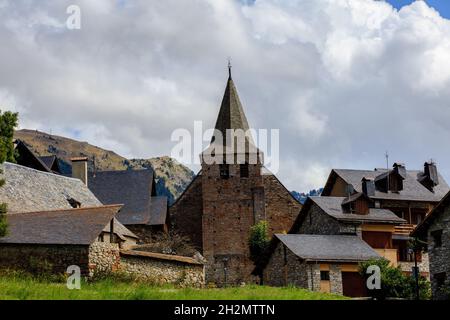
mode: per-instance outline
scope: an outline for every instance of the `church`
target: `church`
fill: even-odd
[[[267,221],[270,238],[277,233],[284,233],[290,230],[301,208],[300,204],[274,175],[264,167],[263,154],[254,144],[251,136],[245,136],[245,151],[236,149],[232,139],[217,139],[216,134],[221,132],[223,137],[228,137],[229,130],[241,130],[246,133],[250,128],[236,88],[231,75],[231,67],[229,67],[229,75],[210,146],[200,155],[202,168],[184,192],[169,209],[171,228],[181,235],[189,238],[191,242],[203,255],[206,260],[205,271],[206,283],[221,286],[255,282],[259,280],[251,275],[255,265],[250,257],[249,240],[251,227],[261,221]],[[224,160],[220,163],[209,161],[208,156],[218,157],[220,152]],[[258,161],[248,161],[254,158]]]

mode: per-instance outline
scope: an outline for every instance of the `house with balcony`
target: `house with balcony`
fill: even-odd
[[[393,168],[389,170],[385,169],[364,170],[344,169],[332,169],[322,194],[322,198],[334,198],[338,197],[350,199],[362,193],[374,209],[388,210],[406,222],[402,224],[396,224],[383,231],[378,229],[371,232],[378,232],[369,236],[362,234],[364,240],[370,244],[377,240],[367,238],[372,236],[377,239],[388,238],[387,234],[390,234],[391,247],[396,250],[397,262],[404,272],[411,273],[414,262],[414,256],[408,248],[408,242],[413,229],[424,220],[450,190],[448,184],[440,174],[434,162],[425,162],[423,170],[407,170],[404,164],[394,163]],[[428,256],[425,252],[417,256],[420,270],[423,275],[429,275]],[[358,210],[355,202],[355,210]]]

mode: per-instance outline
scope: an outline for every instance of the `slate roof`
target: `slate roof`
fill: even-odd
[[[422,185],[418,180],[418,179],[422,177],[423,172],[418,170],[406,170],[406,178],[403,182],[403,190],[398,193],[391,192],[387,193],[376,190],[375,195],[370,198],[377,199],[404,200],[415,201],[439,202],[445,194],[450,191],[450,188],[444,178],[439,173],[439,184],[434,188],[434,192],[432,192]],[[362,192],[362,184],[361,180],[365,177],[366,178],[375,179],[379,176],[386,173],[388,169],[364,170],[342,169],[333,169],[325,187],[323,195],[328,195],[330,185],[331,185],[334,175],[341,177],[345,182],[352,185],[357,192]]]
[[[335,235],[315,235],[293,234],[276,234],[275,236],[290,250],[297,256],[303,260],[308,261],[333,262],[357,262],[366,261],[375,258],[380,258],[377,252],[361,239],[357,236]]]
[[[344,197],[332,197],[318,196],[316,197],[309,197],[307,201],[311,201],[318,205],[325,213],[336,219],[340,221],[344,221],[367,222],[379,222],[397,224],[402,224],[407,222],[401,218],[396,215],[391,211],[386,209],[370,208],[368,215],[352,214],[343,212],[342,203],[347,199]]]
[[[54,210],[67,209],[73,208],[67,200],[71,198],[81,203],[81,207],[92,207],[101,206],[102,204],[95,196],[79,179],[75,179],[37,170],[22,166],[10,163],[5,163],[0,166],[3,170],[2,178],[6,180],[5,184],[0,190],[0,202],[8,204],[8,213],[19,213]]]
[[[149,210],[140,212],[133,214],[129,212],[127,213],[119,213],[118,218],[123,224],[128,225],[151,225],[149,226],[163,225],[166,223],[167,215],[167,197],[163,196],[156,197],[151,197],[150,202]]]
[[[97,197],[103,204],[108,204],[123,203],[124,206],[116,218],[125,225],[143,224],[148,225],[156,225],[165,224],[167,213],[167,197],[151,197],[155,194],[154,185],[154,172],[150,169],[144,170],[110,171],[90,172],[88,179],[88,187]]]
[[[7,214],[7,218],[9,234],[5,237],[0,239],[0,244],[36,244],[59,245],[88,245],[92,244],[105,228],[109,231],[109,225],[111,221],[120,209],[121,205],[107,206],[88,208],[49,211],[28,213]]]
[[[426,217],[415,229],[412,233],[413,238],[414,237],[419,237],[423,239],[427,239],[428,228],[432,225],[436,218],[440,215],[447,209],[450,204],[450,191],[441,201]]]

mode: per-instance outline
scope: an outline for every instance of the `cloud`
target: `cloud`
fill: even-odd
[[[226,59],[232,57],[234,79],[250,123],[255,128],[280,129],[281,166],[278,175],[288,188],[302,191],[322,186],[331,167],[369,168],[384,166],[384,152],[389,149],[392,160],[402,160],[409,167],[420,168],[426,159],[434,158],[445,175],[450,178],[450,151],[441,144],[450,137],[450,22],[424,2],[418,1],[398,11],[386,2],[369,0],[299,0],[295,1],[259,0],[255,1],[203,0],[184,1],[104,0],[19,1],[0,0],[0,36],[2,43],[0,54],[0,105],[21,112],[21,127],[44,130],[85,140],[130,157],[148,157],[169,154],[174,144],[169,137],[176,128],[193,129],[194,120],[203,120],[206,128],[214,125],[227,77]],[[80,5],[82,14],[82,29],[73,31],[65,29],[66,9],[71,4]]]

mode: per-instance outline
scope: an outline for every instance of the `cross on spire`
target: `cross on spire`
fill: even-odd
[[[231,73],[232,66],[231,63],[231,57],[229,57],[228,60],[228,64],[229,78],[230,79],[232,78]]]

